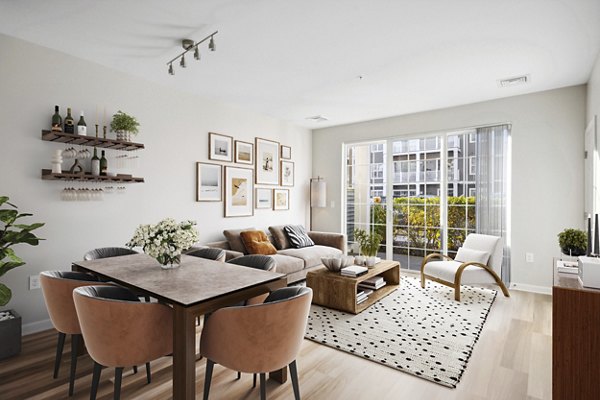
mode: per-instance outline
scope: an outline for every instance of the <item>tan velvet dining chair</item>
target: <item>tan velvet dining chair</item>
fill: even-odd
[[[200,352],[207,360],[203,399],[208,400],[214,363],[237,371],[260,374],[260,392],[262,400],[266,399],[266,382],[265,373],[289,366],[295,399],[299,400],[300,396],[296,360],[305,333],[312,296],[312,289],[304,287],[289,287],[276,290],[269,295],[263,304],[222,308],[214,312],[206,320],[200,342]]]
[[[123,368],[146,363],[147,380],[150,384],[150,361],[172,354],[173,330],[173,310],[164,304],[140,302],[135,294],[126,288],[115,286],[87,286],[78,288],[73,291],[73,297],[83,336],[88,351],[94,362],[92,385],[90,399],[95,400],[99,383],[102,366],[115,368],[114,399],[119,400]]]

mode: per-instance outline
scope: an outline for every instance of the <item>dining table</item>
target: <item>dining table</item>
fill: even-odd
[[[72,270],[94,274],[102,280],[116,283],[132,290],[138,295],[151,297],[173,308],[173,400],[195,399],[196,379],[195,367],[196,357],[196,318],[215,311],[220,308],[238,304],[249,298],[287,286],[285,275],[197,257],[182,255],[180,266],[172,269],[163,269],[155,259],[145,254],[136,254],[92,260],[72,262]],[[287,380],[287,368],[271,372],[270,377],[282,383]]]

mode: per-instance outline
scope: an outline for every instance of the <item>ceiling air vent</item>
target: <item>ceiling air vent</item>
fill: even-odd
[[[529,75],[522,75],[524,76],[520,76],[503,79],[497,81],[499,87],[509,87],[526,84],[528,83],[530,79]]]
[[[310,120],[317,122],[322,122],[330,120],[326,117],[322,115],[315,115],[317,116],[308,117],[305,119]]]

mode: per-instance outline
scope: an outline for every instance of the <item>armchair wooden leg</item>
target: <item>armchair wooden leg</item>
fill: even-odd
[[[74,388],[75,377],[77,362],[79,348],[79,344],[82,338],[82,336],[78,334],[72,334],[71,337],[71,362],[69,384],[69,397],[73,396]]]
[[[59,332],[58,335],[58,341],[57,345],[55,363],[53,377],[55,380],[58,376],[59,370],[62,357],[62,352],[63,352],[66,335],[65,333]]]
[[[121,385],[122,379],[123,367],[119,367],[115,369],[115,375],[114,390],[114,394],[113,396],[114,400],[120,400]]]
[[[204,387],[203,399],[208,400],[211,382],[214,364],[215,363],[211,360],[207,358],[207,362],[206,369]]]
[[[93,375],[90,396],[90,400],[96,400],[97,392],[98,389],[102,366],[94,361]]]
[[[257,375],[255,372],[253,375],[253,388],[255,388],[256,387]]]
[[[151,371],[150,362],[148,362],[146,363],[146,367],[147,383],[150,384],[151,382]]]
[[[138,373],[138,369],[137,366],[133,366],[133,374],[137,374]]]
[[[300,400],[300,395],[298,378],[296,360],[293,361],[293,362],[289,364],[290,372],[294,394],[295,400]]]
[[[461,294],[460,292],[461,288],[460,285],[456,285],[454,288],[455,292],[455,301],[459,301],[460,303],[460,298]]]
[[[421,273],[421,287],[424,289],[426,285],[425,277],[423,273]]]
[[[260,373],[260,396],[261,400],[266,400],[266,374],[264,373]]]
[[[510,297],[510,296],[509,292],[507,288],[502,281],[499,281],[498,284],[500,287],[505,297]]]
[[[241,372],[238,371],[237,373],[237,377],[236,380],[242,379],[241,378]]]

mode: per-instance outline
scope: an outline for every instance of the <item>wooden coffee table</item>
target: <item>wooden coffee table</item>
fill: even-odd
[[[365,274],[359,277],[355,278],[343,276],[338,272],[331,272],[324,267],[320,269],[308,272],[306,278],[307,286],[313,290],[313,298],[312,302],[319,305],[355,314],[359,313],[382,298],[386,296],[398,288],[400,284],[400,264],[396,261],[389,261],[385,260],[378,263]],[[365,280],[375,276],[382,276],[387,283],[386,286],[374,291],[363,303],[356,304],[357,285]]]

